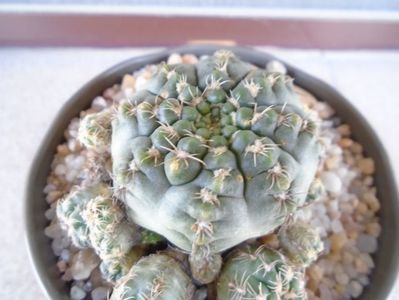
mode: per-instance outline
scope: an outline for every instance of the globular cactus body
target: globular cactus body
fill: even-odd
[[[191,252],[199,247],[204,248],[212,255],[232,247],[247,239],[266,234],[282,224],[290,214],[305,203],[307,193],[317,167],[320,149],[317,139],[317,126],[307,116],[296,97],[291,80],[288,76],[278,73],[269,73],[250,64],[241,61],[229,51],[219,51],[213,56],[200,60],[197,65],[162,65],[144,90],[140,91],[119,106],[119,110],[112,124],[112,151],[114,187],[123,191],[123,198],[128,208],[128,213],[137,224],[158,233],[183,250]]]
[[[217,300],[244,300],[248,299],[261,300],[302,300],[307,298],[304,287],[305,283],[303,273],[292,268],[282,254],[274,250],[263,247],[259,247],[252,245],[245,245],[245,246],[232,252],[227,258],[217,283]]]
[[[193,297],[195,290],[190,278],[175,259],[163,254],[154,254],[143,258],[136,264],[131,269],[128,274],[120,279],[115,287],[110,300],[150,300],[154,299],[161,300],[189,300]]]

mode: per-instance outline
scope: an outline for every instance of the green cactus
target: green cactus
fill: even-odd
[[[102,111],[97,113],[87,114],[81,121],[78,132],[78,138],[80,142],[88,148],[97,150],[98,151],[104,151],[109,149],[111,134],[111,129],[112,113],[111,109],[106,109]]]
[[[306,200],[306,204],[310,204],[321,199],[326,195],[326,191],[324,186],[322,182],[319,178],[315,178],[311,184],[309,188],[308,193]]]
[[[151,233],[146,230],[140,230],[138,227],[127,220],[124,210],[118,201],[112,199],[112,193],[107,185],[102,183],[82,188],[73,192],[57,205],[57,214],[62,222],[66,226],[74,244],[80,247],[92,247],[102,260],[101,270],[105,278],[110,281],[115,281],[128,272],[131,267],[139,258],[145,254],[146,247],[160,242],[163,239],[154,233]]]
[[[123,277],[117,282],[110,299],[113,300],[148,300],[152,299],[163,300],[189,300],[193,297],[195,290],[190,278],[183,270],[175,259],[163,254],[155,254],[141,258],[131,269],[127,275]]]
[[[323,243],[320,238],[318,232],[309,225],[303,222],[299,221],[295,221],[294,223],[283,226],[278,235],[280,246],[285,254],[289,259],[292,263],[298,266],[307,267],[318,258],[319,254],[323,251],[324,247]]]
[[[277,228],[299,207],[305,203],[309,187],[314,177],[319,159],[320,146],[317,140],[317,124],[308,119],[293,90],[292,79],[280,73],[270,73],[240,60],[230,52],[224,50],[200,61],[197,65],[178,64],[174,65],[161,64],[146,87],[121,104],[112,123],[112,134],[113,184],[128,208],[128,212],[134,222],[143,227],[158,233],[183,250],[191,253],[191,262],[200,262],[204,252],[197,253],[194,249],[203,248],[209,255],[209,275],[219,262],[211,257],[248,239],[263,235]],[[196,266],[192,265],[198,272],[192,274],[204,273],[204,264]]]
[[[217,283],[217,300],[242,300],[246,299],[267,300],[286,300],[290,299],[299,300],[306,299],[304,274],[300,271],[296,270],[288,264],[284,256],[280,253],[262,246],[258,247],[253,245],[246,245],[229,254],[225,262],[220,276]]]

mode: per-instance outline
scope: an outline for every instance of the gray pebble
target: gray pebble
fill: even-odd
[[[73,286],[70,291],[70,295],[72,300],[80,300],[85,298],[86,294],[86,292],[81,288],[77,286]]]
[[[377,240],[375,237],[368,235],[362,234],[358,237],[357,242],[357,246],[360,252],[370,253],[374,253],[377,249],[378,245],[377,244]]]

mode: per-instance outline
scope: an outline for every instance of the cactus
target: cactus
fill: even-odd
[[[232,300],[257,299],[261,300],[284,299],[290,299],[301,300],[306,298],[304,275],[301,271],[295,270],[286,260],[284,256],[280,253],[262,246],[258,247],[254,245],[247,245],[234,251],[228,255],[217,283],[217,300]]]
[[[284,225],[280,231],[278,236],[281,248],[285,254],[289,259],[292,263],[298,266],[307,267],[318,258],[319,254],[324,250],[324,246],[317,231],[307,224],[300,221],[296,221],[291,224]]]
[[[80,142],[88,148],[93,149],[97,151],[104,151],[109,149],[111,134],[111,129],[112,113],[111,109],[107,109],[97,113],[87,114],[81,121],[78,132],[78,138]]]
[[[320,146],[317,139],[317,124],[309,119],[295,95],[291,78],[281,73],[270,73],[238,59],[233,53],[224,50],[200,61],[195,65],[178,64],[174,65],[161,64],[145,88],[120,104],[112,123],[112,135],[113,185],[128,208],[128,212],[134,222],[165,237],[172,243],[184,251],[190,252],[194,274],[203,274],[209,280],[219,262],[215,255],[248,239],[263,235],[283,224],[286,219],[305,203],[309,187],[314,177],[319,160]],[[203,253],[209,253],[208,275],[204,273],[205,264],[200,263]]]
[[[131,267],[146,251],[146,246],[160,242],[161,238],[154,233],[150,233],[146,230],[141,230],[135,225],[128,221],[126,217],[125,212],[118,201],[112,199],[112,193],[107,185],[100,183],[92,186],[84,187],[74,191],[63,200],[58,203],[57,210],[57,214],[63,224],[67,227],[69,235],[76,246],[81,247],[92,247],[102,260],[101,270],[105,278],[110,281],[115,281],[128,272]]]
[[[154,254],[149,256],[141,258],[138,263],[133,266],[127,275],[121,278],[116,285],[111,296],[111,300],[148,300],[152,299],[163,300],[189,300],[193,297],[195,290],[190,278],[183,270],[176,260],[164,254]]]

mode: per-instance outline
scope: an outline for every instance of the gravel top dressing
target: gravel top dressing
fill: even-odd
[[[342,122],[329,105],[316,99],[303,89],[295,86],[295,90],[306,111],[307,118],[312,120],[320,126],[319,141],[323,148],[316,176],[320,185],[312,188],[319,188],[317,199],[300,207],[287,223],[300,222],[310,225],[320,235],[323,250],[316,261],[312,263],[298,275],[294,272],[283,280],[295,280],[296,276],[304,276],[306,284],[305,293],[286,293],[282,299],[353,299],[359,297],[364,289],[369,283],[369,276],[374,266],[372,254],[377,251],[377,240],[381,230],[378,215],[380,205],[373,179],[374,169],[374,161],[363,154],[363,146],[351,138],[351,128]],[[57,203],[79,187],[103,180],[112,168],[110,156],[86,147],[78,141],[79,127],[82,119],[89,114],[117,110],[120,103],[125,99],[133,96],[135,92],[142,90],[156,69],[156,65],[150,65],[132,74],[126,74],[121,83],[108,88],[99,96],[93,99],[90,109],[81,112],[80,118],[73,119],[65,132],[65,142],[58,146],[44,192],[49,206],[45,216],[50,222],[44,233],[52,239],[52,250],[58,258],[57,266],[64,281],[70,283],[70,295],[73,300],[83,299],[106,300],[111,294],[115,285],[103,278],[101,259],[91,247],[76,247],[76,241],[73,243],[67,229],[57,216]],[[282,240],[278,236],[283,224],[270,234],[245,241],[249,256],[254,250],[252,245],[261,243],[264,247],[255,251],[257,255],[262,251],[274,251],[280,249]],[[183,270],[189,269],[188,255],[176,250],[172,243],[162,243],[161,249],[179,262]],[[167,64],[196,64],[201,58],[188,54],[184,55],[174,54],[168,58]],[[269,299],[265,293],[261,298],[261,291],[257,291],[256,297],[250,298],[239,289],[240,283],[238,278],[236,286],[230,283],[229,288],[234,291],[230,299]],[[197,284],[193,299],[212,299],[214,287]],[[219,200],[215,195],[203,189],[198,195],[203,201],[217,206]],[[266,66],[266,71],[285,73],[285,66],[274,60]],[[199,222],[195,229],[203,235],[211,234],[213,229]],[[136,299],[156,299],[160,294],[155,287],[150,294]],[[166,256],[159,255],[159,265],[169,268]],[[234,254],[240,256],[237,245],[231,251],[229,260],[234,260]],[[143,258],[136,266],[135,272],[141,274],[139,268],[147,262]],[[249,83],[249,91],[257,93],[256,86]],[[276,274],[275,285],[275,291],[279,288]],[[183,273],[180,283],[187,279]],[[148,239],[155,239],[149,232]],[[120,292],[116,287],[114,294]],[[83,246],[85,241],[79,241]],[[223,257],[223,263],[228,259]],[[116,195],[122,191],[115,191]],[[117,281],[117,286],[122,284]]]

